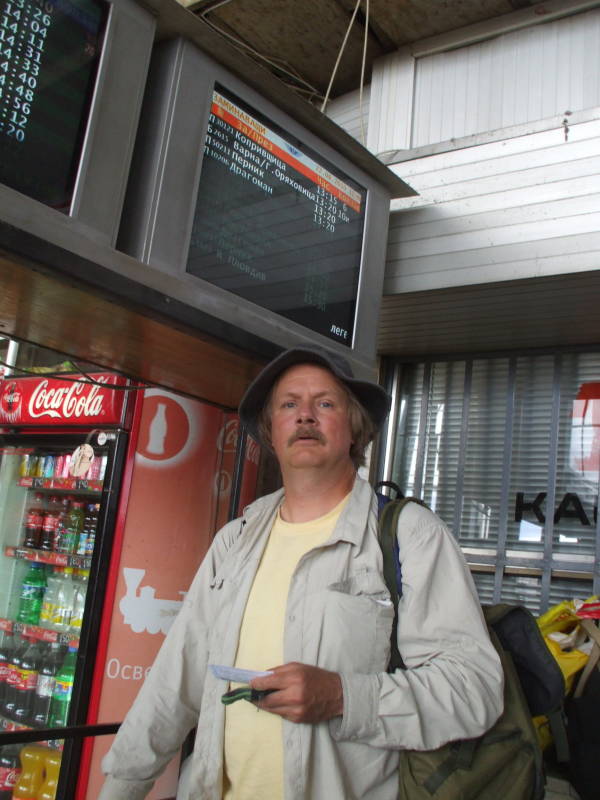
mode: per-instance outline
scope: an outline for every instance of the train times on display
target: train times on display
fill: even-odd
[[[213,92],[187,264],[187,272],[347,346],[352,344],[362,252],[367,191],[347,175],[233,94],[217,84]]]
[[[72,195],[101,48],[107,5],[95,0],[0,0],[0,182],[26,195],[62,211],[68,210]]]

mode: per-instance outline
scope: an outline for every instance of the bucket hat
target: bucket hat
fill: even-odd
[[[291,348],[283,352],[263,368],[247,389],[239,405],[240,418],[248,433],[258,440],[258,418],[274,383],[283,372],[290,367],[299,364],[310,363],[325,367],[352,392],[370,416],[377,431],[389,413],[391,400],[386,391],[376,383],[355,378],[350,364],[342,355],[317,345],[306,345]]]

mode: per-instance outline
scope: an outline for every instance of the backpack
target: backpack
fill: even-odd
[[[432,751],[400,750],[399,800],[515,800],[543,800],[545,779],[542,754],[532,720],[532,714],[547,714],[561,708],[565,689],[562,673],[544,641],[533,615],[525,607],[500,604],[483,608],[490,638],[500,657],[504,673],[504,711],[498,721],[484,734],[473,739],[452,741]],[[396,533],[401,512],[408,502],[426,503],[414,498],[385,502],[380,518],[378,535],[383,554],[384,576],[396,611],[391,639],[390,671],[404,667],[397,645],[396,634],[398,602],[402,594],[401,570]]]

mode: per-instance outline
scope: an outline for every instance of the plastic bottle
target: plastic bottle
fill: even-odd
[[[26,513],[25,520],[23,541],[22,543],[24,547],[33,548],[38,548],[40,543],[44,512],[44,496],[40,493],[36,493]]]
[[[13,796],[13,790],[20,776],[21,772],[19,753],[19,746],[16,745],[0,747],[0,800],[11,800]]]
[[[45,627],[52,628],[56,611],[57,597],[59,586],[62,579],[62,568],[58,567],[54,567],[53,571],[46,576],[47,586],[44,593],[40,616],[39,624]]]
[[[21,588],[19,608],[17,616],[17,621],[28,624],[37,625],[39,621],[44,592],[46,587],[46,582],[45,571],[43,565],[38,563],[32,563],[23,581]]]
[[[74,587],[72,578],[73,568],[69,567],[65,567],[59,575],[59,580],[57,585],[56,600],[54,606],[53,616],[51,621],[53,629],[60,631],[66,631],[69,629],[70,621],[73,609]]]
[[[14,788],[12,796],[13,800],[37,800],[38,793],[42,785],[44,777],[45,760],[48,749],[37,745],[30,744],[23,747],[20,753],[21,769],[21,773]]]
[[[49,723],[49,727],[64,727],[67,722],[76,665],[77,649],[76,645],[71,644],[62,665],[57,673],[53,695],[50,708]]]
[[[63,533],[64,524],[73,499],[71,496],[64,496],[59,499],[59,507],[57,513],[57,521],[54,533],[54,540],[52,548],[55,552],[58,550],[60,539]]]
[[[74,579],[74,591],[73,608],[70,623],[71,631],[78,636],[81,630],[85,607],[85,600],[88,586],[89,570],[79,570],[76,581]]]
[[[43,519],[40,540],[38,545],[39,549],[47,551],[53,551],[54,547],[57,530],[59,522],[59,516],[57,512],[49,510],[44,513]]]
[[[61,764],[61,760],[62,754],[58,751],[54,751],[50,750],[45,757],[45,779],[38,792],[36,800],[55,800]]]
[[[84,518],[83,501],[73,501],[63,521],[58,537],[57,548],[58,552],[67,553],[73,553],[76,551],[79,535],[83,527]]]
[[[7,632],[2,632],[0,639],[0,710],[3,708],[6,696],[6,689],[9,671],[9,665],[11,661],[14,644],[13,635]]]
[[[16,699],[16,688],[20,675],[21,659],[29,643],[27,639],[15,635],[15,641],[10,660],[8,663],[8,671],[5,692],[5,698],[1,713],[8,719],[12,719],[15,707]]]
[[[39,668],[44,656],[44,644],[33,640],[22,656],[19,673],[19,680],[16,687],[15,704],[13,719],[21,725],[29,724],[32,714],[38,680]]]
[[[48,725],[51,704],[55,686],[56,676],[64,660],[65,646],[56,642],[51,644],[43,661],[40,665],[38,679],[31,717],[31,722],[34,727],[42,728]]]
[[[25,453],[21,457],[19,464],[19,477],[23,478],[28,476],[29,474],[30,458],[30,454]]]
[[[93,553],[95,544],[95,540],[97,532],[98,521],[100,509],[100,503],[95,503],[90,513],[90,525],[88,535],[86,541],[86,555],[91,556]]]

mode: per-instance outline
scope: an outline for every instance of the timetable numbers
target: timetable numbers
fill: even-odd
[[[0,1],[0,132],[20,143],[26,140],[26,131],[35,101],[46,42],[53,20],[54,4],[48,0],[42,3],[29,0],[5,0],[3,6]]]

